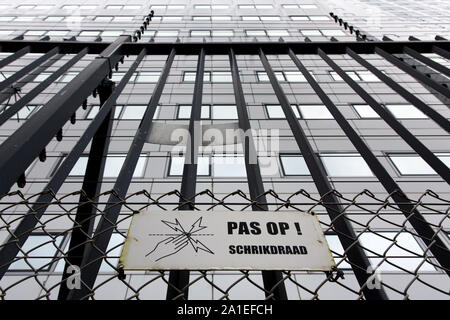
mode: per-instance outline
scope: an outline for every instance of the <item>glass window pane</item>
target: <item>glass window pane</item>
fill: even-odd
[[[276,37],[281,36],[279,37],[285,36],[289,36],[289,32],[286,30],[267,30],[267,35],[271,37]]]
[[[307,21],[310,19],[306,16],[290,16],[291,20],[296,21]]]
[[[186,71],[183,76],[183,81],[188,82],[195,82],[196,74],[196,72]],[[209,82],[210,80],[210,72],[206,71],[205,73],[204,71],[204,76],[203,81],[205,82]]]
[[[259,18],[263,21],[279,21],[281,20],[280,17],[281,16],[262,16]]]
[[[370,105],[362,104],[360,105],[353,105],[353,106],[361,118],[380,118],[378,114],[372,109]]]
[[[137,76],[135,81],[138,82],[156,83],[159,79],[160,75],[160,72],[139,72]]]
[[[308,168],[305,161],[303,157],[299,155],[280,155],[280,159],[282,166],[284,175],[288,176],[295,175],[310,175]]]
[[[284,119],[285,117],[285,115],[281,107],[281,105],[266,105],[266,108],[269,119]],[[298,110],[296,105],[291,105],[292,110],[297,118],[300,118],[300,114]]]
[[[185,157],[173,156],[171,158],[169,170],[169,175],[172,176],[182,176],[183,172]],[[210,158],[206,156],[199,156],[198,158],[197,169],[197,175],[202,176],[209,176],[210,174]]]
[[[213,119],[238,119],[237,110],[235,105],[215,105],[213,106],[212,107],[213,115]]]
[[[246,35],[249,36],[266,36],[266,34],[265,30],[246,30]]]
[[[373,176],[373,174],[368,166],[364,160],[361,156],[353,155],[321,155],[321,159],[329,176],[336,177],[348,177],[369,176]]]
[[[246,177],[245,161],[244,157],[240,156],[213,156],[213,166],[214,170],[213,172],[215,177]]]
[[[120,171],[125,160],[126,155],[108,155],[105,165],[104,174],[104,178],[116,178]],[[143,177],[144,173],[146,161],[146,157],[141,154],[138,161],[134,172],[132,177]]]
[[[359,71],[357,72],[359,76],[363,81],[372,82],[380,82],[381,80],[372,73],[369,71]]]
[[[191,105],[181,105],[179,106],[178,117],[176,118],[181,119],[190,119],[191,113]],[[210,106],[208,105],[202,105],[201,112],[201,119],[209,119],[210,117]]]
[[[310,20],[315,21],[326,21],[330,20],[328,16],[322,15],[324,16],[309,16]]]
[[[322,35],[320,31],[318,30],[301,30],[301,33],[305,36],[320,36]]]
[[[21,259],[11,264],[9,270],[26,270],[44,268],[41,270],[49,270],[50,264],[56,255],[59,249],[64,249],[61,247],[64,236],[55,236],[55,241],[52,236],[46,235],[35,235],[31,234],[22,246],[22,250],[26,253],[27,260]],[[20,252],[17,255],[18,258],[24,257],[24,253]]]
[[[382,271],[401,271],[401,268],[413,271],[422,263],[424,254],[422,249],[412,235],[406,232],[379,232],[375,233],[365,232],[359,236],[360,241],[368,256],[371,263],[375,268],[382,260],[381,256],[387,256],[387,261],[384,261],[379,268]],[[435,268],[431,264],[425,263],[420,268],[421,271],[435,271]]]
[[[209,30],[191,30],[191,36],[196,37],[194,36],[203,37],[205,36],[208,37],[211,35],[211,31]]]
[[[259,16],[242,16],[242,20],[245,21],[259,21]],[[246,30],[251,32],[253,30]],[[247,35],[249,35],[248,33],[247,31]]]
[[[302,73],[299,71],[285,71],[284,73],[287,81],[292,82],[306,82],[306,80]]]
[[[99,106],[98,105],[94,105],[90,110],[87,116],[86,115],[86,119],[93,119],[97,114],[99,110]],[[118,119],[119,117],[123,106],[116,106],[115,111],[114,119]]]
[[[401,119],[420,119],[427,118],[427,116],[414,106],[413,105],[403,104],[387,104],[386,106],[388,109],[396,118]]]
[[[421,157],[412,155],[390,155],[389,157],[394,164],[396,168],[397,168],[401,175],[435,175],[436,173]]]
[[[124,119],[137,120],[141,120],[143,117],[147,107],[146,105],[129,105],[125,107],[125,108],[121,118]]]
[[[333,119],[333,117],[326,107],[323,105],[299,105],[299,107],[301,114],[304,119]]]
[[[233,30],[213,30],[213,36],[218,37],[232,37],[234,34]]]
[[[178,30],[161,30],[157,31],[157,36],[160,37],[174,37],[178,36],[179,32]]]
[[[232,82],[232,77],[231,72],[223,72],[213,71],[212,74],[212,82]]]
[[[343,31],[336,29],[322,29],[322,34],[325,36],[345,36],[345,33]],[[310,18],[312,18],[311,16]]]

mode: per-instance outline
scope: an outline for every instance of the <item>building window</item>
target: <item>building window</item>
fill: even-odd
[[[125,106],[121,116],[122,121],[123,120],[139,120],[143,119],[143,118],[148,106],[146,105],[129,105]],[[160,106],[157,106],[157,107],[154,114],[153,119],[157,119],[160,110]]]
[[[266,72],[264,71],[257,71],[256,73],[258,81],[263,82],[269,82],[269,78]],[[274,71],[274,73],[278,81],[286,81],[286,79],[283,72],[279,71]]]
[[[351,265],[343,259],[345,258],[345,250],[344,250],[337,234],[325,234],[325,237],[329,246],[330,250],[337,265],[337,268],[342,269],[351,269]]]
[[[309,19],[309,17],[307,16],[301,16],[293,15],[295,16],[290,16],[290,19],[294,21],[308,21]]]
[[[234,31],[232,30],[213,30],[212,32],[212,36],[215,37],[233,37],[234,35]]]
[[[260,16],[260,20],[263,21],[279,21],[281,20],[280,16]]]
[[[371,73],[372,72],[366,71],[345,71],[348,76],[355,81],[376,82],[380,82],[381,80]],[[334,81],[343,81],[343,79],[335,72],[330,70],[330,74]]]
[[[209,30],[191,30],[190,33],[191,37],[210,37],[211,35],[211,31]]]
[[[150,71],[146,72],[139,72],[136,77],[135,80],[136,83],[154,83],[158,82],[160,76],[160,72],[153,72]]]
[[[411,272],[415,272],[420,265],[419,271],[436,271],[436,269],[430,264],[426,262],[422,264],[425,256],[424,252],[418,243],[410,233],[406,232],[376,232],[372,233],[368,232],[364,232],[359,237],[360,243],[365,250],[370,262],[374,268],[380,263],[381,263],[378,270],[383,271],[401,271],[405,269]]]
[[[207,9],[212,10],[210,9],[216,10],[216,9],[220,10],[223,9],[227,9],[230,7],[227,5],[195,5],[194,8],[197,9]]]
[[[264,30],[245,30],[247,36],[256,36],[254,37],[261,36],[266,36],[266,31]]]
[[[183,75],[183,81],[186,82],[195,82],[196,74],[196,72],[186,71]],[[211,74],[209,71],[205,71],[204,74],[203,81],[205,82],[209,82],[211,78]]]
[[[101,31],[89,30],[84,30],[86,31],[81,31],[79,34],[80,37],[95,37],[99,36]]]
[[[213,155],[213,171],[214,177],[225,178],[237,178],[246,177],[245,160],[243,156],[237,155],[225,155],[221,156],[217,155]]]
[[[178,108],[177,119],[190,119],[192,106],[190,105],[179,105]],[[210,119],[210,105],[202,105],[201,110],[201,119]]]
[[[193,16],[192,19],[194,21],[211,21],[211,16]]]
[[[319,30],[309,29],[307,30],[300,30],[301,34],[304,36],[322,36],[321,32]]]
[[[326,107],[325,105],[299,105],[299,109],[303,119],[333,119],[332,115]]]
[[[212,74],[212,82],[218,82],[231,83],[232,81],[232,76],[231,72],[213,71]]]
[[[372,109],[370,105],[364,104],[354,104],[353,106],[356,111],[361,118],[380,118],[378,114]]]
[[[86,117],[86,119],[94,119],[94,117],[98,114],[99,110],[99,105],[93,105],[89,111],[89,112]],[[114,119],[118,119],[120,118],[120,114],[123,108],[123,106],[116,106],[115,109]]]
[[[57,37],[61,37],[65,36],[70,32],[67,30],[50,30],[52,31],[48,31],[46,35],[52,37],[52,36]]]
[[[49,271],[59,251],[63,249],[62,244],[63,244],[64,236],[60,235],[36,234],[31,234],[26,241],[17,255],[18,260],[12,263],[8,271],[35,271],[39,269],[39,271]]]
[[[181,176],[183,175],[183,171],[185,159],[184,157],[177,156],[173,156],[170,158],[169,171],[169,176]],[[210,176],[210,158],[207,156],[199,156],[197,162],[197,175],[200,176]]]
[[[344,36],[346,35],[342,30],[334,29],[322,29],[321,31],[324,36]]]
[[[266,31],[268,36],[271,37],[278,37],[289,36],[289,32],[287,30],[283,29],[269,29],[267,30]]]
[[[310,175],[310,173],[303,157],[299,155],[291,154],[280,154],[280,160],[282,169],[285,176],[295,176]]]
[[[436,175],[436,172],[419,156],[412,154],[392,154],[388,155],[390,159],[393,163],[400,175]],[[436,156],[450,168],[450,153],[436,153]]]
[[[323,15],[319,15],[315,16],[316,15],[311,15],[313,16],[309,16],[309,19],[312,21],[328,21],[331,19],[327,16]],[[322,30],[325,31],[330,31],[328,30]],[[335,35],[339,35],[337,34],[332,34]],[[342,30],[338,30],[336,31],[340,31]]]
[[[102,37],[118,37],[124,34],[124,31],[122,30],[106,30],[108,31],[103,31],[101,34]]]
[[[162,16],[162,21],[167,22],[178,21],[182,21],[182,16],[164,16],[163,18]]]
[[[124,76],[126,72],[116,71],[112,74],[111,81],[113,81],[117,82],[121,81]],[[137,74],[138,73],[133,73],[130,78],[129,81],[130,82],[134,82],[136,78]]]
[[[126,158],[126,154],[108,154],[106,159],[103,178],[117,178],[119,173]],[[70,177],[79,177],[84,176],[88,160],[88,155],[82,155],[78,160],[74,166],[69,174]],[[143,176],[145,171],[146,161],[147,158],[145,154],[141,154],[137,163],[133,176],[135,178]]]
[[[77,72],[67,72],[55,81],[65,83],[67,83],[74,79],[79,73]]]
[[[285,115],[281,106],[282,105],[266,105],[266,111],[269,119],[285,119]],[[297,105],[292,104],[294,105],[291,105],[292,110],[297,118],[300,119],[301,117],[297,107]]]
[[[49,22],[59,22],[63,20],[64,18],[64,16],[48,16],[48,17],[44,19],[44,21]]]
[[[396,118],[401,119],[423,119],[427,118],[427,116],[414,106],[409,104],[386,104],[386,107]]]
[[[320,157],[329,176],[336,177],[369,177],[374,175],[367,164],[361,156],[352,154],[324,154],[320,156]]]
[[[225,120],[238,119],[238,117],[236,105],[213,105],[212,108],[212,118],[218,120]]]
[[[159,30],[158,32],[157,30],[156,36],[161,37],[177,37],[179,33],[179,31],[177,30]]]

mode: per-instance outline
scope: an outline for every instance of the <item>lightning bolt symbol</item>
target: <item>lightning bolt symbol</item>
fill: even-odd
[[[215,253],[208,248],[201,242],[198,240],[194,239],[190,237],[189,240],[195,251],[198,252],[198,250],[202,250],[209,253],[213,254]]]
[[[184,233],[186,233],[185,232],[180,223],[177,219],[175,219],[175,223],[167,221],[161,220],[161,222],[162,222],[166,225],[173,230],[177,232]]]

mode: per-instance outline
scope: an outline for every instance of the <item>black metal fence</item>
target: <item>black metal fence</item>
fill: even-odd
[[[83,291],[82,299],[163,299],[175,290],[174,299],[192,298],[227,299],[239,298],[252,299],[274,299],[282,287],[287,299],[368,299],[367,292],[371,290],[380,290],[391,299],[449,299],[450,280],[447,275],[450,270],[439,263],[427,243],[434,243],[438,237],[445,238],[444,243],[448,243],[450,216],[450,201],[428,190],[417,199],[407,199],[414,209],[410,211],[404,211],[399,203],[393,200],[394,194],[382,199],[366,190],[349,198],[334,190],[324,197],[314,197],[302,189],[290,195],[278,195],[273,189],[264,193],[265,203],[256,202],[239,190],[218,199],[210,190],[205,190],[188,199],[183,198],[180,192],[176,190],[155,198],[145,190],[122,197],[112,190],[80,203],[78,198],[86,194],[82,191],[56,197],[51,191],[25,197],[19,192],[10,193],[2,197],[0,204],[0,236],[10,239],[0,246],[1,258],[0,267],[4,276],[0,283],[0,298],[8,299],[64,299],[69,291]],[[186,205],[191,206],[193,210],[206,210],[245,211],[261,205],[266,209],[277,211],[302,211],[315,212],[318,216],[338,268],[332,272],[295,272],[287,270],[280,273],[280,279],[270,287],[262,282],[262,272],[245,270],[237,272],[215,271],[190,271],[186,285],[180,288],[173,285],[168,271],[149,272],[123,271],[116,265],[133,214],[141,210],[167,210],[168,216],[172,210],[179,210]],[[99,262],[100,267],[91,286],[81,283],[84,290],[69,290],[73,279],[63,272],[73,261],[82,246],[86,247],[86,251],[96,251],[96,258],[89,263]],[[110,222],[106,230],[113,233],[109,244],[104,250],[97,244],[104,233],[86,233],[82,231],[87,221],[77,221],[77,211],[88,204],[93,206],[95,212],[87,218],[97,229],[113,205],[122,207],[116,221]],[[411,226],[416,217],[413,210],[420,210],[425,221],[433,230],[432,237],[426,239]],[[352,261],[349,252],[355,246],[359,247],[369,261],[370,269],[363,269],[359,262]],[[350,224],[355,232],[355,238],[348,238],[335,223],[340,219]],[[17,233],[17,225],[27,218],[32,219],[37,223],[22,234]],[[354,275],[357,270],[369,276],[365,284],[359,285]],[[331,219],[327,212],[336,209],[336,203],[327,201],[329,194],[339,200],[339,209]],[[12,247],[17,250],[17,255],[6,261],[3,252]],[[72,247],[74,236],[78,233],[84,234],[85,240]],[[352,244],[344,249],[338,238],[343,236]],[[89,264],[81,264],[81,274],[89,271]],[[29,235],[24,245],[18,245],[23,234]],[[43,194],[49,195],[49,201],[39,202]],[[106,200],[112,196],[117,200],[114,204]],[[45,215],[38,213],[43,209],[47,211]]]
[[[73,58],[47,79],[0,113],[0,125],[9,119],[46,88],[60,75],[87,54],[97,55],[80,73],[0,145],[0,193],[4,200],[11,196],[8,192],[16,182],[20,188],[26,184],[25,171],[36,158],[45,161],[47,144],[53,139],[63,140],[62,128],[67,121],[75,122],[75,113],[91,94],[99,95],[101,107],[43,190],[53,190],[56,195],[90,141],[91,147],[81,193],[71,211],[66,208],[61,216],[71,219],[76,228],[70,228],[71,237],[65,258],[71,265],[79,265],[82,269],[80,290],[69,290],[61,285],[59,299],[82,299],[93,295],[102,263],[114,233],[120,233],[119,223],[122,218],[122,205],[130,206],[133,201],[127,194],[139,156],[151,128],[154,115],[176,55],[198,55],[189,132],[193,136],[195,121],[199,120],[202,102],[205,55],[228,54],[238,116],[239,128],[246,132],[250,127],[250,123],[236,59],[237,55],[258,55],[321,198],[315,205],[323,207],[330,222],[327,231],[334,232],[343,249],[358,286],[354,291],[359,296],[369,299],[387,299],[387,289],[406,297],[410,287],[398,289],[387,284],[381,287],[368,285],[375,275],[370,259],[381,258],[383,263],[393,264],[382,254],[370,252],[376,256],[371,258],[361,244],[351,215],[344,215],[348,209],[343,198],[334,191],[317,155],[295,115],[266,55],[273,54],[289,56],[390,196],[389,203],[381,202],[377,210],[361,209],[375,214],[375,218],[390,224],[378,210],[387,207],[403,220],[391,225],[409,231],[425,245],[422,261],[450,275],[450,256],[447,237],[440,235],[449,211],[440,209],[433,213],[442,216],[439,222],[429,222],[429,208],[409,199],[374,154],[304,66],[298,55],[307,54],[318,55],[335,72],[445,181],[450,183],[450,170],[439,158],[339,66],[332,58],[331,54],[346,54],[370,71],[400,96],[424,113],[445,131],[450,132],[450,121],[364,59],[360,54],[373,54],[381,57],[446,98],[450,98],[448,83],[440,83],[406,64],[394,54],[406,54],[448,76],[448,68],[425,57],[421,53],[435,53],[448,59],[450,42],[445,40],[427,42],[423,41],[397,42],[353,42],[201,43],[132,43],[132,36],[121,36],[114,43],[66,41],[0,41],[1,51],[13,53],[0,62],[0,66],[6,66],[28,52],[45,54],[0,83],[0,90],[4,91],[54,55],[75,54]],[[116,101],[146,55],[168,55],[160,76],[154,89],[114,186],[114,192],[108,193],[107,207],[99,212],[97,205],[91,201],[100,191]],[[13,261],[21,254],[26,256],[23,248],[33,231],[42,228],[44,233],[48,207],[55,199],[52,193],[42,191],[32,203],[17,202],[11,206],[28,206],[21,216],[16,218],[14,227],[1,216],[4,224],[1,228],[8,233],[8,241],[2,245],[0,253],[0,279],[4,276]],[[254,146],[251,139],[243,139],[247,178],[250,192],[248,205],[254,210],[268,210],[272,204],[266,198],[275,194],[265,192],[258,164],[252,164],[249,160]],[[199,205],[196,200],[196,160],[198,148],[193,142],[186,150],[186,157],[195,160],[184,165],[179,204],[179,210],[192,210]],[[287,280],[293,281],[290,273],[263,271],[261,288],[267,298],[283,299],[288,298]],[[188,296],[192,273],[185,271],[173,271],[166,277],[164,273],[157,276],[168,283],[167,298],[172,299]],[[108,79],[127,54],[136,59],[117,85]],[[410,285],[421,282],[429,285],[418,272],[404,271],[409,275],[415,275]],[[309,290],[315,298],[322,287],[330,282],[334,277],[326,277],[319,289]],[[364,234],[368,232],[372,219],[360,226]],[[293,209],[292,203],[279,199],[285,207]],[[448,290],[431,286],[438,292],[447,294]],[[243,273],[244,281],[250,280],[249,274]],[[5,297],[10,289],[6,288],[2,290]],[[396,240],[386,237],[394,246]],[[69,275],[66,264],[64,278]],[[208,273],[201,273],[206,282]],[[335,284],[344,285],[340,280],[336,279]],[[39,275],[33,275],[34,279],[39,282]],[[75,216],[67,215],[75,210]]]

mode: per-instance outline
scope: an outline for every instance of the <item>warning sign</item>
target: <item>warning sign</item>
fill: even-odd
[[[135,215],[132,221],[119,263],[124,269],[133,270],[299,270],[330,270],[335,264],[316,216],[310,213],[257,211],[248,212],[218,211],[145,211]]]

